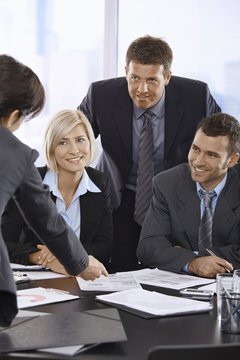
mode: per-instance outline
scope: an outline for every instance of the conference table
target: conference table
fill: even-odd
[[[240,334],[229,334],[221,332],[219,322],[216,311],[216,296],[213,298],[214,307],[210,312],[146,319],[123,310],[118,310],[123,325],[127,336],[127,341],[101,344],[80,354],[73,357],[36,352],[19,352],[0,355],[0,360],[19,360],[24,359],[29,360],[34,359],[62,359],[101,360],[147,360],[149,349],[156,345],[202,344],[240,343]],[[37,280],[18,285],[18,289],[24,289],[36,287],[53,288],[69,291],[71,294],[81,296],[78,299],[59,303],[54,303],[31,308],[32,310],[47,313],[80,312],[95,309],[102,309],[110,307],[95,300],[95,295],[101,293],[81,291],[75,278],[62,278],[43,280]],[[170,295],[179,295],[179,291],[170,289],[144,286],[144,288],[161,292]]]

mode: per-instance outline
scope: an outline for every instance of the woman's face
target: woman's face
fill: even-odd
[[[58,167],[58,171],[61,172],[61,170],[73,173],[81,172],[82,173],[86,165],[88,165],[90,157],[90,142],[87,135],[84,125],[80,124],[73,128],[73,130],[68,133],[65,137],[61,138],[56,147],[54,153],[55,157]]]

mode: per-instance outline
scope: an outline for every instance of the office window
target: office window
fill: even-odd
[[[103,47],[104,25],[104,0],[91,0],[87,1],[79,0],[0,0],[0,53],[9,54],[30,67],[37,73],[46,90],[46,104],[42,113],[35,119],[22,125],[20,129],[14,134],[30,146],[35,148],[41,152],[44,131],[49,118],[57,111],[67,108],[76,109],[85,94],[91,81],[102,79],[103,75]],[[42,154],[35,164],[40,165],[45,164]]]
[[[85,94],[90,83],[104,78],[124,75],[125,55],[129,43],[137,37],[147,34],[163,37],[173,49],[174,57],[172,70],[174,75],[198,79],[208,83],[211,91],[224,111],[234,115],[240,120],[240,31],[239,22],[240,4],[239,0],[208,0],[207,4],[201,0],[147,0],[87,0],[0,0],[0,52],[9,54],[31,67],[39,76],[44,85],[47,99],[45,109],[37,118],[24,125],[15,133],[20,139],[41,152],[44,129],[49,118],[57,111],[67,108],[76,108]],[[45,163],[42,154],[36,164],[41,165]]]
[[[207,82],[214,96],[224,111],[240,119],[240,28],[239,24],[240,4],[239,0],[210,0],[206,1],[198,0],[150,0],[146,1],[142,0],[119,0],[119,51],[118,74],[123,76],[124,72],[126,50],[130,42],[136,38],[147,34],[162,37],[168,42],[174,52],[174,59],[172,69],[174,75],[192,78]]]

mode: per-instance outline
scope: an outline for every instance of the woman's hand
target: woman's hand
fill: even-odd
[[[29,259],[30,263],[35,264],[42,265],[46,267],[51,267],[49,266],[52,261],[56,260],[56,258],[45,245],[38,244],[37,247],[39,250],[29,255]]]

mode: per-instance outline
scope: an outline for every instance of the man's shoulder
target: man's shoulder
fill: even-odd
[[[197,86],[206,87],[207,83],[196,79],[186,78],[187,77],[174,76],[174,74],[171,78],[170,83],[172,83],[176,85],[183,86]]]
[[[176,166],[162,172],[156,175],[154,179],[157,183],[161,182],[165,182],[169,184],[180,184],[178,183],[184,181],[184,179],[190,172],[188,163],[183,163],[181,164]]]
[[[119,88],[123,87],[127,85],[127,82],[125,77],[115,77],[117,78],[113,78],[102,80],[96,81],[91,84],[91,87],[96,88],[98,88],[103,89],[101,88],[107,89],[111,89],[111,90],[115,88]]]

